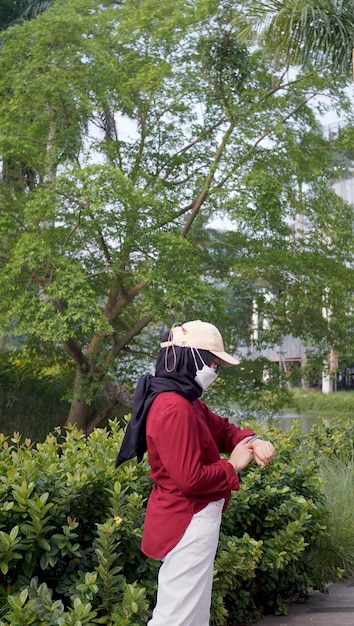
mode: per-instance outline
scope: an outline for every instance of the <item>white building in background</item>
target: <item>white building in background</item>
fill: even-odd
[[[354,206],[354,178],[353,177],[341,180],[334,184],[333,187],[336,193],[342,198]]]
[[[251,347],[238,346],[237,352],[244,357],[253,358],[264,357],[274,363],[277,363],[285,372],[289,372],[293,367],[300,366],[304,366],[306,362],[306,347],[300,339],[289,335],[284,337],[280,346],[257,349],[259,335],[265,327],[266,320],[260,320],[256,304],[254,303],[251,322],[252,330]],[[354,389],[354,362],[347,367],[340,369],[338,362],[338,357],[334,351],[331,351],[328,357],[328,362],[324,368],[319,386],[323,393],[329,393],[341,388],[348,389]],[[354,162],[348,168],[346,173],[347,177],[344,177],[333,185],[334,191],[343,199],[354,206]],[[325,135],[329,135],[337,132],[340,127],[340,123],[334,123],[325,128]],[[322,312],[325,317],[329,317],[331,312],[324,306]]]

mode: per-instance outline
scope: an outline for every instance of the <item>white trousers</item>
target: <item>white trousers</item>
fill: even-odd
[[[159,570],[157,600],[152,619],[148,622],[148,626],[209,626],[210,610],[214,562],[218,541],[222,510],[224,498],[216,502],[212,502],[199,512],[194,515],[181,540],[165,557]]]

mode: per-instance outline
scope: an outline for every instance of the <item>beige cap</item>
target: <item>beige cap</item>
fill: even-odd
[[[219,358],[220,365],[225,366],[236,365],[240,362],[232,356],[225,352],[222,337],[218,329],[212,324],[198,320],[194,320],[181,325],[172,327],[170,331],[169,340],[161,343],[161,348],[172,346],[187,347],[193,347],[202,350],[207,350]]]

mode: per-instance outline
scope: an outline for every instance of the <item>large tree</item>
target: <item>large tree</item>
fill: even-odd
[[[65,356],[72,372],[72,402],[67,421],[88,431],[113,409],[119,400],[117,388],[126,391],[140,367],[139,359],[152,356],[163,324],[198,316],[218,323],[229,346],[249,337],[250,304],[254,300],[273,323],[262,341],[275,342],[289,330],[317,344],[343,345],[343,334],[351,314],[349,302],[353,292],[351,209],[331,192],[333,140],[324,140],[314,111],[336,98],[345,109],[347,77],[325,66],[313,67],[309,61],[293,70],[254,47],[252,37],[241,44],[238,35],[244,28],[242,16],[221,3],[143,0],[127,0],[120,4],[90,0],[61,0],[35,19],[7,32],[0,57],[0,153],[3,159],[0,224],[0,317],[3,333],[16,333],[29,342],[54,346],[57,353]],[[233,222],[234,228],[228,234],[207,226],[216,214]],[[323,293],[329,294],[333,310],[341,310],[340,318],[328,320],[322,316]],[[294,238],[292,225],[300,213],[310,226]],[[282,297],[269,299],[259,285]]]

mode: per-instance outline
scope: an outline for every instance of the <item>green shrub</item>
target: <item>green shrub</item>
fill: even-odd
[[[324,458],[335,458],[345,462],[352,460],[354,455],[354,419],[343,419],[339,416],[331,420],[323,420],[312,427],[311,434],[311,444],[316,452],[316,454],[321,456],[320,463],[321,468]]]
[[[22,445],[18,435],[9,440],[3,436],[0,457],[1,504],[0,531],[0,555],[1,587],[5,610],[9,609],[1,624],[34,623],[34,614],[46,624],[75,624],[81,615],[81,623],[93,623],[93,612],[108,624],[146,624],[149,603],[145,598],[148,589],[154,594],[154,586],[144,583],[144,578],[152,579],[152,566],[139,550],[145,503],[150,488],[145,465],[127,464],[118,471],[114,469],[114,461],[121,437],[116,425],[112,424],[112,433],[96,429],[88,439],[74,429],[68,431],[65,439],[58,433],[49,435],[44,442],[32,447],[27,441]]]
[[[128,462],[116,470],[113,463],[123,435],[116,422],[110,422],[110,429],[97,429],[87,438],[74,429],[68,429],[64,438],[57,430],[42,443],[32,444],[16,435],[11,438],[0,436],[0,508],[0,575],[2,603],[0,625],[4,626],[36,623],[65,625],[78,624],[95,624],[139,626],[147,622],[155,600],[158,562],[145,558],[140,549],[145,506],[151,487],[146,463]],[[292,596],[306,596],[309,586],[322,590],[329,580],[334,580],[341,574],[335,563],[317,569],[315,559],[330,533],[330,520],[318,464],[325,452],[319,454],[319,448],[334,447],[346,454],[345,442],[335,430],[317,429],[314,434],[305,435],[296,424],[286,435],[274,429],[266,433],[277,449],[276,459],[264,469],[254,465],[242,473],[240,491],[234,494],[223,518],[216,561],[212,605],[212,625],[219,626],[244,622],[259,617],[262,612],[286,613],[286,601]]]
[[[318,472],[318,458],[310,436],[301,432],[298,424],[289,433],[285,434],[275,430],[268,432],[267,436],[273,441],[278,454],[269,466],[262,468],[255,466],[242,473],[240,491],[234,494],[222,522],[219,549],[216,561],[217,574],[213,592],[218,598],[218,612],[222,604],[224,613],[235,622],[242,619],[257,618],[261,612],[283,614],[287,613],[287,601],[293,597],[307,597],[309,587],[324,591],[327,580],[337,578],[341,572],[332,566],[319,574],[313,561],[312,554],[327,533],[328,517],[326,502]],[[226,624],[220,620],[214,615],[215,624]]]

